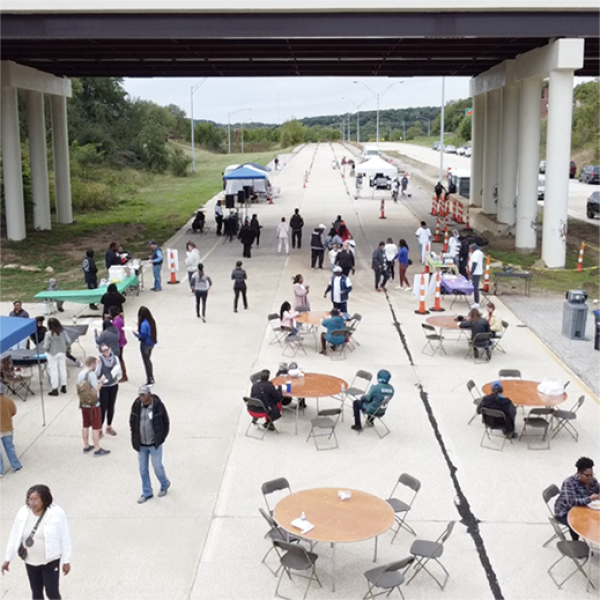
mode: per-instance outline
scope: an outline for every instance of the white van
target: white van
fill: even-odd
[[[370,159],[371,158],[377,156],[379,156],[379,151],[377,147],[375,146],[364,146],[363,148],[362,161],[363,162]]]

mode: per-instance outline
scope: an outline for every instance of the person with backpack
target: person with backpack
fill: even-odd
[[[83,425],[82,429],[83,449],[83,453],[90,453],[93,449],[95,458],[110,454],[110,451],[100,447],[100,440],[102,429],[102,416],[99,397],[99,393],[102,386],[99,382],[95,372],[97,361],[96,357],[92,356],[87,356],[84,362],[84,367],[78,375],[76,387],[81,411]],[[93,444],[90,444],[89,433],[92,428],[92,438]]]
[[[291,235],[292,245],[292,249],[296,248],[296,241],[299,250],[302,246],[302,230],[304,225],[304,221],[297,208],[296,208],[293,215],[290,220]]]

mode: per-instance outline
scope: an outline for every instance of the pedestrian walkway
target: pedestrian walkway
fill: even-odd
[[[253,205],[263,227],[260,246],[243,264],[248,274],[248,310],[234,313],[231,271],[242,256],[242,244],[211,236],[195,236],[207,274],[213,279],[205,324],[194,316],[194,301],[181,270],[178,285],[165,285],[162,293],[144,292],[126,303],[126,326],[134,329],[138,307],[147,305],[158,324],[158,344],[153,355],[157,392],[171,416],[171,432],[164,446],[164,464],[172,485],[167,496],[137,505],[140,487],[136,455],[129,442],[128,413],[144,375],[137,345],[131,333],[125,355],[130,381],[120,386],[114,425],[118,435],[103,442],[112,455],[100,460],[81,453],[80,426],[72,368],[67,395],[46,399],[46,427],[42,429],[39,396],[17,405],[15,443],[24,467],[18,475],[10,472],[0,481],[1,511],[0,546],[6,544],[10,526],[30,484],[46,482],[69,517],[74,543],[72,571],[62,582],[64,598],[110,599],[260,599],[273,597],[277,580],[259,561],[269,548],[266,525],[257,508],[266,508],[260,490],[263,481],[286,476],[294,491],[318,487],[362,490],[386,499],[401,472],[409,473],[423,482],[409,520],[420,539],[436,540],[450,520],[457,522],[442,559],[451,576],[444,592],[423,573],[404,590],[407,598],[481,599],[486,598],[544,599],[587,598],[583,577],[573,576],[560,592],[545,572],[558,557],[555,547],[541,547],[551,533],[540,491],[573,473],[575,460],[584,454],[596,460],[600,454],[599,407],[595,399],[500,299],[497,304],[500,315],[512,324],[503,345],[507,351],[480,365],[465,357],[465,342],[446,341],[447,355],[424,356],[423,317],[414,313],[418,305],[412,294],[389,287],[386,294],[375,293],[369,256],[380,240],[406,238],[415,260],[417,219],[404,203],[386,203],[386,220],[380,219],[378,200],[354,200],[353,182],[330,165],[348,152],[339,144],[304,145],[276,177],[282,192],[273,205]],[[357,242],[357,267],[348,309],[364,315],[357,337],[361,345],[339,362],[318,354],[310,337],[296,360],[305,371],[332,374],[350,381],[358,369],[391,371],[395,394],[385,418],[392,433],[382,440],[369,428],[360,435],[351,430],[351,410],[337,429],[340,449],[317,453],[312,440],[305,441],[317,408],[309,397],[306,412],[300,414],[298,435],[294,435],[294,419],[286,413],[262,442],[244,436],[249,420],[241,398],[250,391],[249,375],[266,367],[274,373],[285,358],[277,345],[272,345],[266,316],[292,297],[291,277],[301,272],[310,288],[312,310],[328,310],[331,304],[323,297],[331,272],[310,268],[309,232],[320,223],[328,225],[341,214]],[[534,452],[522,440],[507,445],[503,453],[479,448],[482,428],[478,418],[468,425],[474,408],[464,383],[471,378],[480,386],[496,378],[501,368],[519,368],[527,380],[571,379],[568,406],[583,393],[587,399],[578,416],[579,443],[562,433],[552,440],[551,451]],[[336,545],[336,593],[331,592],[332,548],[319,543],[317,570],[324,587],[313,585],[307,598],[362,598],[367,588],[362,573],[373,566],[373,541]],[[275,227],[282,216],[289,218],[298,207],[306,223],[303,248],[284,256],[276,253]],[[380,536],[377,565],[406,557],[414,537],[403,529],[392,544],[392,532]],[[16,558],[1,584],[0,595],[7,600],[29,596],[24,568]],[[305,582],[284,578],[282,594],[300,599]],[[162,246],[178,248],[183,263],[186,236],[181,232]],[[444,299],[446,314],[465,313],[466,303],[451,309]],[[67,304],[61,317],[68,322],[76,307]],[[322,399],[320,408],[340,406],[336,401]],[[89,335],[82,343],[90,354],[94,343]],[[594,559],[594,580],[598,586],[598,560]],[[306,170],[311,171],[305,188],[302,181]],[[25,306],[34,315],[40,307]]]

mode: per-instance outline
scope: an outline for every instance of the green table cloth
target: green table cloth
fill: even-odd
[[[62,290],[52,291],[46,290],[36,294],[35,299],[45,300],[69,302],[81,304],[98,304],[103,296],[107,291],[107,286],[103,286],[95,289],[69,290]],[[133,275],[116,284],[119,292],[124,293],[128,288],[139,285],[139,280],[137,276]]]

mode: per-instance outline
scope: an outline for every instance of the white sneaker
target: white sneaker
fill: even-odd
[[[412,287],[410,286],[404,289],[407,291],[411,291],[412,289]]]
[[[395,286],[396,291],[397,290],[401,290],[402,288],[402,286],[398,285],[399,286]]]

